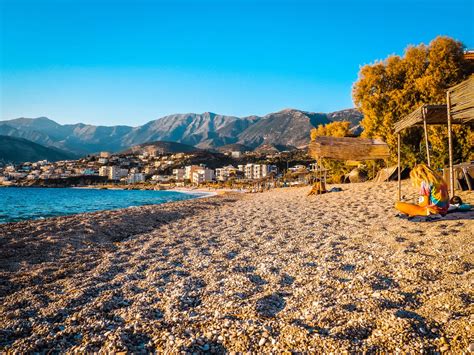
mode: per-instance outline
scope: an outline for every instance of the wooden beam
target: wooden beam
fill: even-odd
[[[426,107],[423,107],[422,112],[423,121],[424,131],[425,144],[426,148],[427,162],[429,167],[431,167],[430,158],[429,145],[427,128],[426,113]]]
[[[316,159],[322,158],[347,161],[348,160],[358,160],[356,161],[368,160],[385,159],[390,157],[390,151],[388,145],[384,142],[379,140],[348,137],[331,137],[321,136],[310,142],[308,150],[310,156]]]
[[[452,118],[450,110],[451,102],[450,97],[450,93],[448,90],[447,95],[447,102],[448,134],[448,141],[449,157],[449,161],[450,183],[450,193],[451,199],[454,195],[454,177],[453,158],[453,154],[452,133]]]
[[[398,159],[397,163],[398,175],[398,201],[401,201],[401,136],[399,132],[398,134]]]

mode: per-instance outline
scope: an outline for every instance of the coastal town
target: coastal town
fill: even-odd
[[[234,183],[249,184],[270,180],[274,182],[288,180],[290,185],[305,184],[315,169],[315,164],[309,161],[298,164],[290,152],[266,154],[256,157],[253,152],[232,151],[221,155],[227,163],[212,169],[206,162],[195,163],[198,153],[182,153],[164,154],[157,150],[148,149],[137,154],[115,154],[106,152],[90,155],[78,160],[69,160],[50,162],[46,160],[16,164],[0,163],[0,186],[83,186],[88,185],[134,188],[160,189],[168,187],[187,186],[201,186],[211,184],[228,187]],[[285,155],[287,159],[284,168],[278,168],[278,164]],[[218,165],[219,161],[212,159],[212,165]]]

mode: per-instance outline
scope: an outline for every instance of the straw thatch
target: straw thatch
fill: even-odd
[[[453,87],[448,90],[450,101],[450,105],[451,113],[453,120],[457,120],[463,123],[474,122],[474,75],[471,75],[470,78],[457,85]]]
[[[399,133],[401,130],[417,125],[423,125],[424,116],[426,118],[426,122],[428,125],[437,124],[447,124],[447,105],[422,105],[417,109],[413,111],[409,114],[394,124],[395,133]],[[462,123],[460,122],[452,122],[455,123]]]
[[[470,78],[453,87],[448,90],[450,102],[450,110],[453,124],[462,124],[474,122],[474,74]],[[395,133],[398,133],[404,129],[417,125],[423,125],[424,119],[426,119],[426,125],[443,124],[447,124],[447,105],[425,105],[427,104],[421,106],[394,124]]]
[[[390,151],[388,145],[384,142],[380,140],[355,138],[347,137],[341,138],[321,136],[312,141],[309,146],[309,154],[316,159],[323,158],[337,160],[355,160],[359,161],[368,160],[387,159],[390,155]]]

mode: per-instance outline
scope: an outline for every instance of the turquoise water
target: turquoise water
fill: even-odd
[[[37,219],[87,212],[116,209],[143,205],[158,204],[175,201],[185,200],[205,195],[197,193],[190,194],[171,191],[122,190],[75,189],[71,188],[12,188],[0,188],[0,223]]]

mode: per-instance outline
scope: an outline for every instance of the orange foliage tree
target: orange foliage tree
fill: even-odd
[[[350,122],[346,121],[336,121],[325,125],[321,125],[311,130],[311,140],[314,140],[316,137],[321,136],[344,137],[351,135],[350,134]]]
[[[389,144],[392,152],[392,159],[395,160],[397,143],[393,128],[394,123],[423,104],[446,104],[446,89],[464,80],[471,70],[470,63],[464,59],[463,43],[447,37],[441,36],[436,38],[428,45],[409,46],[402,57],[394,55],[373,64],[363,66],[359,73],[359,78],[353,87],[353,99],[356,106],[364,115],[361,125],[364,129],[362,135],[371,138],[381,138]],[[406,165],[411,166],[425,159],[421,128],[412,128],[402,132],[403,146],[403,160]],[[447,126],[429,126],[429,135],[431,150],[433,158],[432,162],[435,167],[441,167],[447,164],[448,157],[447,144]],[[454,127],[455,160],[459,161],[471,158],[472,150],[473,133],[469,127]]]

